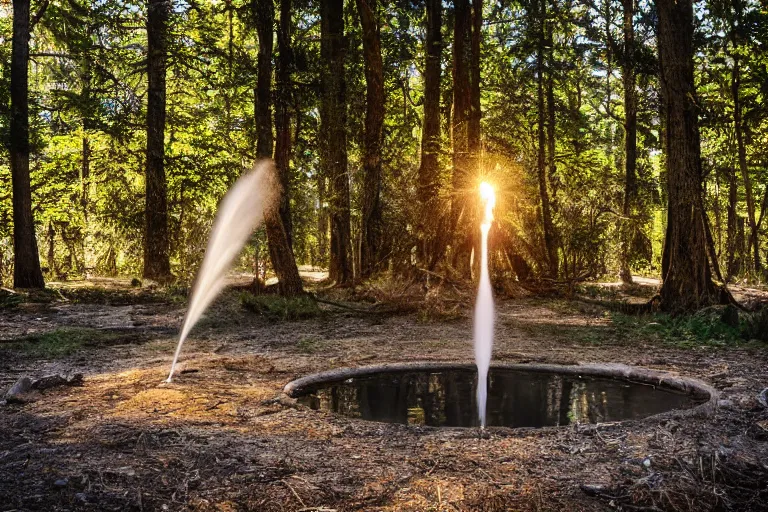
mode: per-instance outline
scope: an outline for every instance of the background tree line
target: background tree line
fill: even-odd
[[[345,285],[378,273],[451,272],[468,278],[477,237],[477,184],[484,178],[495,184],[500,198],[491,238],[494,270],[500,278],[575,280],[643,272],[663,276],[662,299],[671,309],[695,307],[723,299],[715,282],[765,279],[765,216],[768,205],[767,171],[768,16],[756,0],[709,0],[693,5],[690,0],[504,0],[490,4],[481,0],[392,0],[301,0],[97,2],[74,0],[14,0],[0,4],[0,131],[0,278],[19,287],[43,287],[43,276],[142,274],[149,279],[190,278],[201,259],[217,202],[238,175],[258,157],[274,157],[284,192],[279,207],[248,248],[246,259],[261,274],[273,268],[285,294],[301,291],[296,263],[328,267],[331,280]]]

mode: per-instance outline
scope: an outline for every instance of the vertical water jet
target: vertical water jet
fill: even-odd
[[[488,268],[488,235],[493,219],[493,210],[495,206],[495,195],[493,187],[484,181],[480,186],[480,195],[484,205],[484,216],[480,225],[481,231],[481,252],[479,285],[474,314],[474,347],[475,359],[478,372],[477,394],[478,412],[481,428],[485,428],[488,375],[492,351],[494,330],[494,304]]]

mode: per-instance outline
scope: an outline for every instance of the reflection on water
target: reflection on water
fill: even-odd
[[[573,423],[593,423],[642,418],[669,410],[687,408],[697,404],[691,397],[655,388],[651,386],[616,380],[491,368],[486,422],[489,426],[534,427],[565,425]],[[298,401],[313,408],[374,421],[435,426],[478,426],[476,395],[476,372],[469,370],[446,370],[429,372],[394,372],[377,374],[324,385],[307,391]]]

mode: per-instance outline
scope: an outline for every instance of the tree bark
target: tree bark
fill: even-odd
[[[271,158],[273,149],[271,95],[272,68],[271,63],[273,48],[274,16],[274,5],[272,0],[254,0],[254,10],[259,46],[258,62],[256,123],[257,129],[257,157],[262,158]],[[303,293],[303,287],[293,253],[288,240],[287,230],[281,215],[281,207],[286,195],[283,185],[283,177],[279,175],[278,182],[281,189],[276,207],[265,212],[265,227],[271,264],[278,279],[278,288],[280,295],[289,296]]]
[[[146,172],[145,180],[146,192],[145,216],[146,222],[144,249],[144,266],[143,277],[151,279],[167,279],[170,275],[167,194],[167,188],[164,164],[164,140],[166,113],[166,68],[169,4],[163,0],[149,0],[147,19],[148,51],[148,98],[146,123],[147,137]]]
[[[424,115],[421,146],[421,159],[418,177],[418,197],[421,209],[420,213],[419,244],[418,252],[420,260],[429,267],[433,266],[439,250],[436,244],[440,237],[438,231],[438,220],[440,216],[440,205],[438,197],[440,182],[439,156],[441,148],[440,96],[441,82],[441,61],[443,45],[442,34],[442,0],[426,0],[426,35],[424,89]]]
[[[472,115],[471,67],[472,57],[472,24],[469,0],[454,0],[453,80],[453,102],[452,125],[453,161],[452,195],[450,233],[457,242],[453,255],[453,265],[464,273],[470,272],[469,261],[472,235],[468,215],[471,202],[470,179],[473,161],[469,143],[470,127]]]
[[[350,201],[346,131],[346,97],[345,64],[346,42],[344,35],[344,0],[321,0],[321,49],[322,71],[321,80],[320,141],[321,171],[326,176],[328,183],[330,223],[331,227],[329,277],[339,285],[349,284],[353,280],[352,264],[350,253]]]
[[[362,277],[370,276],[380,262],[382,211],[380,197],[382,182],[382,169],[381,154],[384,114],[384,80],[379,27],[376,14],[377,4],[376,0],[356,0],[362,26],[366,84],[366,102],[365,135],[363,153],[363,168],[364,176],[362,206],[360,272]]]
[[[624,48],[622,63],[625,114],[624,127],[625,136],[624,141],[625,156],[624,160],[625,172],[625,182],[622,215],[620,270],[621,280],[625,283],[632,283],[632,277],[629,262],[629,256],[634,227],[631,219],[633,202],[636,195],[637,127],[637,105],[635,59],[634,8],[634,0],[622,0],[623,10]]]
[[[29,161],[29,119],[28,96],[28,71],[30,28],[30,0],[13,0],[13,25],[10,87],[11,105],[9,148],[12,180],[14,235],[14,288],[44,288],[44,281],[40,265],[32,207]]]
[[[547,256],[546,269],[547,274],[553,278],[557,277],[559,264],[547,181],[546,164],[546,142],[545,129],[546,121],[544,85],[545,35],[546,0],[539,0],[537,7],[538,38],[537,57],[537,101],[538,123],[538,154],[537,169],[539,189],[542,211],[542,217],[545,248]]]
[[[656,0],[658,15],[658,41],[661,76],[660,80],[663,93],[666,123],[665,136],[668,202],[668,223],[663,256],[663,282],[660,294],[663,308],[669,311],[694,310],[717,302],[717,290],[712,280],[707,254],[707,244],[702,196],[702,183],[700,141],[693,72],[693,11],[692,0]]]

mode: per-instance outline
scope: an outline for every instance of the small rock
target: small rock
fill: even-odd
[[[647,468],[649,468],[651,465],[651,459],[648,457],[646,457],[643,461],[643,466]]]
[[[759,393],[757,399],[760,404],[764,407],[768,408],[768,388],[766,388],[761,392]]]
[[[23,402],[22,394],[23,395],[27,393],[32,389],[32,381],[27,377],[23,377],[18,380],[13,385],[6,393],[4,397],[7,402]]]
[[[88,498],[87,494],[83,493],[76,493],[75,495],[75,499],[80,502],[82,503],[86,503],[88,502]]]
[[[734,403],[732,400],[728,399],[720,399],[722,400],[718,400],[718,406],[725,409],[733,409],[734,407]]]
[[[603,495],[607,493],[607,486],[600,484],[581,484],[579,487],[583,492],[589,496],[599,496]]]
[[[45,376],[33,382],[31,386],[33,389],[42,390],[60,386],[78,386],[83,384],[83,374],[78,373],[68,378],[61,375],[51,375]]]
[[[136,474],[134,469],[131,467],[127,466],[125,467],[117,468],[115,471],[126,476],[132,477]]]
[[[68,484],[68,479],[64,478],[63,479],[59,479],[54,482],[54,486],[59,487],[66,487]]]

